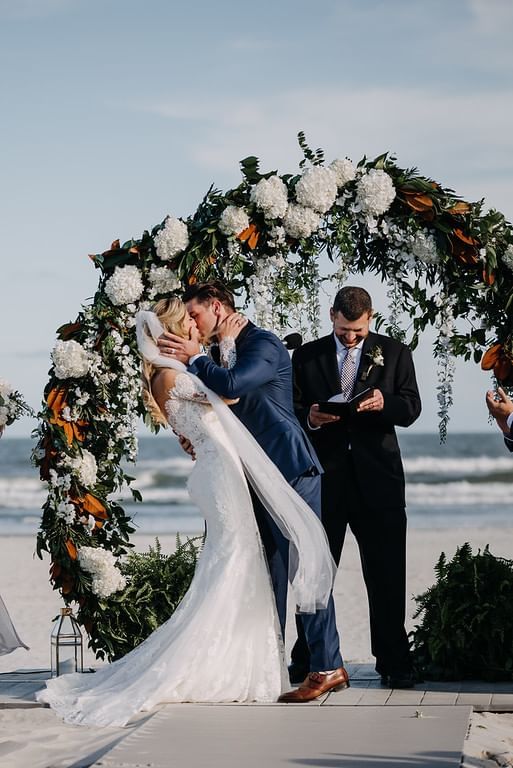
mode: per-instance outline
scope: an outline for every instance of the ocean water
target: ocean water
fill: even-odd
[[[507,451],[499,434],[449,434],[446,444],[440,444],[438,435],[409,433],[405,430],[398,432],[407,479],[407,501],[409,526],[420,528],[513,526],[512,488],[513,474],[513,455]],[[161,436],[144,436],[139,439],[139,456],[137,464],[127,467],[130,474],[136,477],[133,487],[141,491],[143,503],[134,503],[129,491],[115,496],[121,501],[140,533],[154,535],[179,531],[185,534],[203,531],[203,522],[198,511],[190,502],[186,488],[187,477],[192,468],[192,461],[181,450],[173,436],[165,434]],[[46,495],[45,484],[39,481],[37,470],[29,464],[32,441],[28,438],[12,438],[7,435],[0,440],[0,533],[13,535],[34,534],[38,528],[41,507]]]

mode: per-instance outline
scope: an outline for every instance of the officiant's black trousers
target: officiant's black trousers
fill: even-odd
[[[375,487],[376,504],[372,507],[364,503],[356,481],[352,455],[347,455],[345,465],[336,471],[326,472],[322,477],[322,518],[335,562],[339,563],[348,524],[358,544],[363,574],[368,596],[372,653],[376,659],[376,670],[381,674],[410,671],[411,667],[409,645],[405,629],[406,575],[406,516],[404,507],[387,507],[386,492]],[[308,648],[298,626],[298,640],[292,652],[292,662],[309,669]],[[341,613],[337,618],[341,629],[351,622],[351,614]]]

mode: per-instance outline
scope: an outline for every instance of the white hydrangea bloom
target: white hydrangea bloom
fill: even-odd
[[[288,192],[287,187],[278,175],[274,175],[267,179],[261,179],[258,183],[251,191],[250,199],[263,213],[266,220],[280,218],[284,216],[287,210],[288,204]]]
[[[376,169],[371,169],[361,177],[357,184],[357,203],[362,211],[373,216],[378,216],[386,212],[389,208],[396,196],[396,191],[391,178],[389,174],[382,170]]]
[[[439,262],[439,255],[437,250],[436,241],[432,234],[427,234],[422,231],[416,231],[411,248],[413,255],[424,264],[435,264]]]
[[[164,227],[155,235],[154,242],[158,257],[162,260],[166,261],[171,259],[186,249],[189,243],[189,237],[187,225],[180,220],[172,216],[168,216],[165,221]]]
[[[290,204],[284,217],[283,222],[284,227],[288,235],[294,238],[299,239],[308,237],[320,227],[320,215],[310,208],[294,204]]]
[[[336,159],[329,165],[329,169],[335,174],[337,185],[339,189],[344,186],[350,181],[354,180],[356,176],[356,168],[350,159],[345,158],[343,159]]]
[[[92,592],[99,597],[104,598],[108,597],[115,592],[123,589],[126,585],[126,580],[119,570],[116,566],[116,560],[111,551],[96,547],[81,547],[78,551],[78,558],[80,566],[92,576]]]
[[[320,213],[324,213],[328,211],[336,200],[337,194],[337,178],[334,172],[328,168],[320,166],[315,166],[306,170],[297,184],[295,190],[296,198],[299,205],[312,209]]]
[[[116,267],[113,274],[107,281],[105,285],[105,292],[110,300],[115,306],[126,305],[138,301],[144,291],[144,287],[139,269],[134,265],[128,265],[121,267]]]
[[[513,271],[513,246],[511,243],[506,249],[502,257],[502,260],[506,267],[512,271]]]
[[[79,343],[73,340],[66,341],[58,340],[51,354],[52,359],[55,367],[55,374],[59,379],[78,378],[85,376],[89,372],[90,364],[90,356],[87,350]]]
[[[81,484],[87,487],[95,486],[97,478],[97,463],[94,455],[84,448],[81,455],[74,457],[66,457],[65,464],[71,471],[74,476],[78,479]]]
[[[237,235],[239,234],[249,227],[249,218],[247,213],[244,208],[230,205],[224,209],[219,221],[219,228],[225,235],[230,236]]]
[[[178,278],[177,273],[172,271],[166,266],[157,267],[156,265],[152,265],[150,270],[149,279],[151,286],[149,296],[152,300],[158,294],[167,294],[180,289],[182,284]]]

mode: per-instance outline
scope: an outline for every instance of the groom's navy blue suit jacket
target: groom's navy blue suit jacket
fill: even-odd
[[[289,355],[282,342],[273,334],[249,322],[236,339],[237,361],[232,369],[222,368],[206,356],[199,357],[189,367],[189,371],[199,377],[210,389],[226,399],[241,399],[231,407],[233,411],[288,481],[293,480],[314,467],[321,473],[322,469],[315,452],[299,423],[293,409],[292,388],[292,369]]]

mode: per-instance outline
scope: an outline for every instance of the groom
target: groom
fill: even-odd
[[[292,400],[292,372],[290,358],[283,344],[275,335],[248,322],[236,339],[237,360],[231,369],[224,368],[202,352],[197,342],[166,333],[158,341],[161,351],[189,365],[188,369],[220,396],[238,402],[232,406],[233,411],[295,490],[320,518],[320,474],[322,470],[316,455],[294,414]],[[299,688],[282,695],[280,701],[292,703],[306,702],[334,689],[349,686],[349,680],[340,655],[333,600],[331,596],[327,608],[301,617],[310,653],[310,673]],[[255,514],[266,553],[283,637],[285,632],[288,573],[288,543],[257,497],[252,493]],[[225,320],[235,312],[233,296],[221,283],[214,281],[188,287],[183,299],[203,338],[213,340]]]

